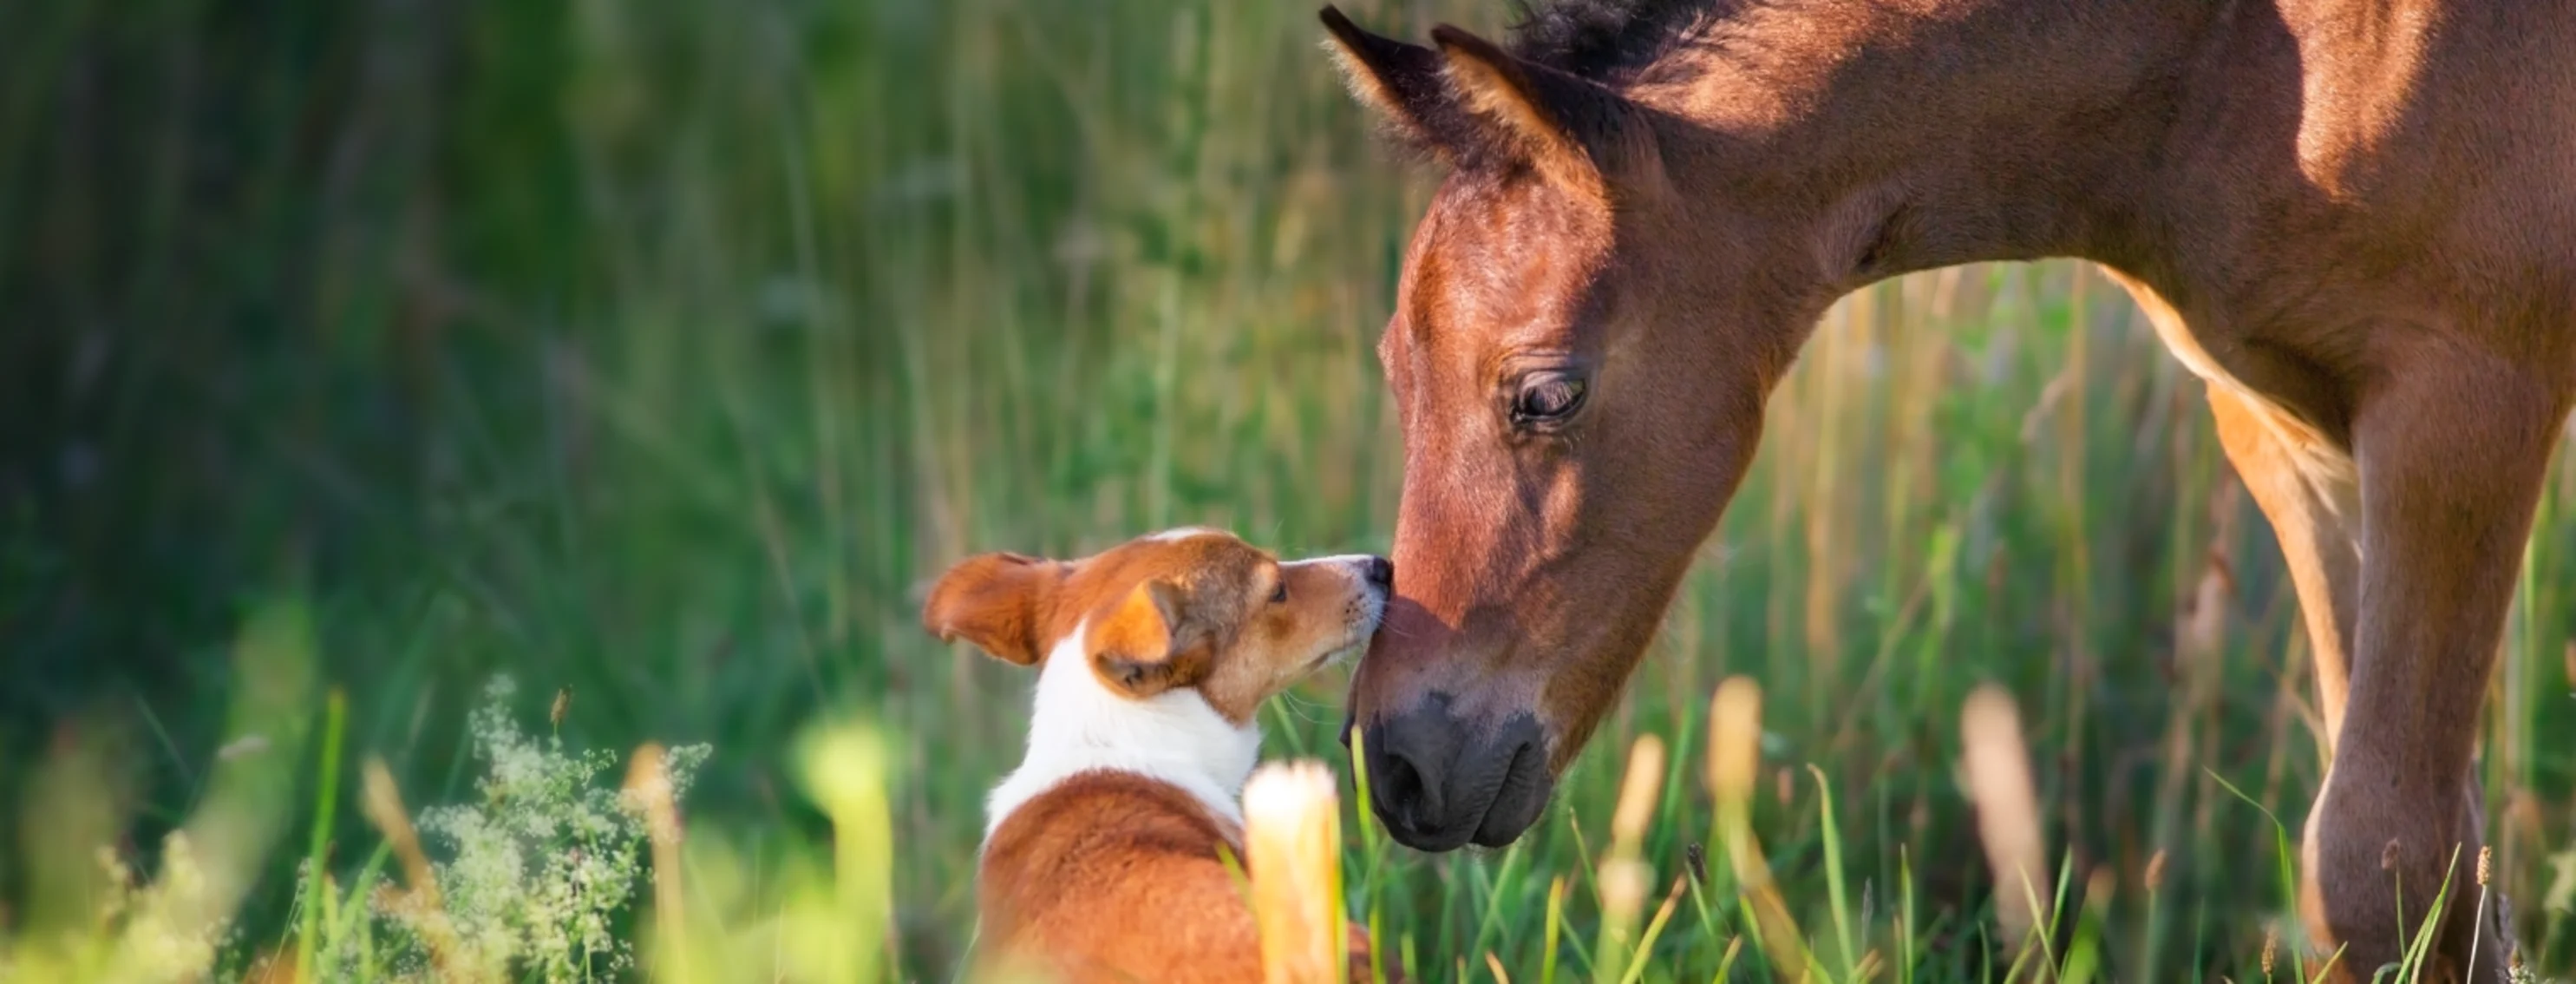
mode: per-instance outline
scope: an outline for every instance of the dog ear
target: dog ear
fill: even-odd
[[[1158,578],[1142,583],[1104,613],[1093,617],[1087,644],[1100,678],[1131,697],[1142,699],[1173,688],[1196,684],[1207,672],[1215,646],[1214,634],[1191,615],[1191,600],[1184,589],[1174,582]]]
[[[1044,654],[1044,643],[1039,637],[1044,613],[1062,579],[1064,564],[1011,553],[989,553],[968,558],[951,567],[934,586],[923,610],[923,627],[946,643],[962,639],[1003,660],[1020,665],[1034,665]]]

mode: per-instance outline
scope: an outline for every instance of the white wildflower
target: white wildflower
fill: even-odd
[[[554,981],[587,979],[635,967],[633,948],[615,930],[644,875],[647,828],[642,812],[602,778],[612,777],[621,757],[605,750],[568,751],[557,736],[532,737],[517,726],[506,707],[517,688],[504,677],[487,687],[485,703],[468,717],[476,756],[485,766],[475,802],[424,809],[416,822],[433,853],[447,858],[435,866],[440,911],[428,912],[406,900],[376,906],[376,916],[392,924],[407,950],[399,966],[422,976],[434,969],[431,940],[452,930],[454,949],[439,956],[463,966],[449,969],[493,979],[532,978]],[[701,744],[671,750],[668,769],[675,796],[712,749]]]

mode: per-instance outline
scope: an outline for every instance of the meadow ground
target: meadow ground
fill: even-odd
[[[1223,524],[1284,552],[1383,550],[1400,475],[1374,353],[1404,237],[1436,177],[1379,149],[1325,62],[1311,4],[1210,0],[756,0],[747,4],[34,2],[0,37],[0,537],[0,976],[30,980],[277,959],[345,980],[493,966],[525,980],[693,970],[710,979],[945,980],[970,942],[980,795],[1018,758],[1026,679],[917,629],[918,592],[946,561],[987,548],[1068,555],[1171,524]],[[1837,307],[1777,395],[1759,464],[1699,562],[1637,682],[1531,835],[1509,850],[1417,856],[1345,816],[1345,895],[1416,979],[1762,980],[1797,937],[1827,980],[1981,980],[2013,959],[1997,922],[2022,906],[2063,922],[2044,959],[2117,981],[2290,979],[2303,959],[2282,873],[2321,767],[2296,607],[2267,530],[2220,458],[2201,395],[2112,285],[2079,264],[1948,269],[1874,286]],[[2576,459],[2562,454],[2542,509],[2483,731],[2493,886],[2511,899],[2530,967],[2576,968]],[[1961,763],[1967,708],[1988,685],[2010,696],[2034,787],[2045,897],[1998,902]],[[1272,756],[1317,756],[1347,778],[1335,674],[1264,710]],[[1707,784],[1712,694],[1733,676],[1760,682],[1757,758],[1720,797]],[[1502,3],[1344,4],[1383,28],[1501,27]],[[1653,735],[1652,807],[1613,824],[1631,747]],[[632,751],[650,741],[692,771],[677,812]],[[1738,895],[1758,857],[1778,895]]]

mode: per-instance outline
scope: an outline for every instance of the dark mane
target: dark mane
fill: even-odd
[[[1521,15],[1513,30],[1515,55],[1583,77],[1616,84],[1629,80],[1723,10],[1737,5],[1726,0],[1547,0],[1537,7],[1520,0]]]

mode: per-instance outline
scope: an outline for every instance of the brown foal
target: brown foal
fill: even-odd
[[[1405,472],[1394,547],[1399,596],[1354,685],[1379,816],[1401,842],[1432,850],[1512,841],[1537,819],[1553,781],[1619,692],[1753,455],[1770,391],[1831,301],[1896,273],[1977,261],[2080,256],[2112,271],[2207,390],[2225,450],[2280,536],[2314,647],[2332,764],[2304,831],[2304,911],[2315,946],[2343,950],[2334,977],[2359,981],[2400,956],[2399,908],[2421,919],[2454,858],[2475,857],[2483,823],[2471,758],[2481,704],[2544,472],[2576,390],[2576,4],[2512,0],[1563,0],[1532,15],[1510,50],[1446,26],[1425,47],[1373,35],[1329,8],[1323,14],[1355,93],[1450,171],[1414,235],[1380,353],[1403,428]],[[2506,950],[2493,924],[2469,964],[2472,906],[2449,905],[2433,979],[2502,980]]]

